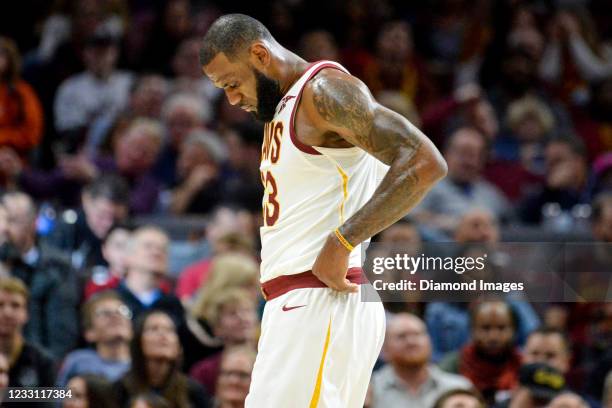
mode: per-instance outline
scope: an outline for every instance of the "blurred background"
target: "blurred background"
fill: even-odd
[[[577,242],[602,244],[565,265],[571,273],[611,264],[612,228],[612,10],[606,0],[434,0],[424,1],[356,0],[201,1],[191,0],[25,0],[1,4],[0,23],[0,387],[68,385],[81,395],[80,404],[110,395],[104,406],[205,406],[240,407],[248,389],[262,307],[257,281],[262,188],[258,169],[263,127],[248,114],[230,105],[202,74],[198,59],[201,38],[216,16],[237,11],[260,19],[283,45],[310,61],[334,59],[365,82],[381,103],[408,118],[433,140],[448,161],[449,173],[410,215],[374,238],[383,243],[456,242],[461,253],[494,253],[498,242]],[[612,407],[612,304],[607,302],[535,303],[510,295],[503,298],[464,302],[425,302],[415,298],[388,304],[388,338],[368,394],[367,407],[451,407],[456,399],[469,398],[477,406],[539,407],[543,406]]]

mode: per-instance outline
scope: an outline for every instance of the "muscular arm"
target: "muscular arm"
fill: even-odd
[[[340,227],[340,231],[351,244],[356,245],[381,231],[401,218],[420,201],[431,187],[446,174],[446,164],[438,150],[428,138],[407,120],[398,114],[378,104],[364,84],[356,78],[340,71],[326,70],[313,79],[305,88],[302,100],[302,104],[309,119],[313,122],[315,127],[325,132],[334,132],[350,143],[363,149],[391,167],[369,201]]]

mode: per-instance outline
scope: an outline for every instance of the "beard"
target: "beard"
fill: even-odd
[[[257,103],[256,112],[252,112],[256,119],[264,122],[268,122],[272,121],[275,115],[276,108],[283,96],[281,92],[279,82],[266,76],[254,68],[252,68],[256,81],[256,89]]]

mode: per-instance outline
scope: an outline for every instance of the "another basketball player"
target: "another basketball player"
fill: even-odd
[[[265,307],[258,353],[246,406],[250,408],[362,407],[371,373],[384,339],[384,311],[381,302],[362,302],[359,293],[364,280],[361,269],[361,244],[402,217],[419,202],[431,187],[446,174],[446,164],[431,141],[403,117],[378,104],[364,84],[335,62],[327,61],[309,63],[280,45],[260,22],[246,15],[230,14],[217,19],[204,37],[200,58],[204,73],[225,92],[230,103],[250,112],[266,123],[260,169],[264,186],[261,267],[262,290],[268,302]]]

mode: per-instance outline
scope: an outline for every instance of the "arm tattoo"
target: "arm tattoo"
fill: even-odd
[[[319,76],[312,81],[313,101],[319,115],[333,127],[340,130],[340,134],[348,141],[360,147],[390,167],[388,172],[369,201],[340,227],[341,232],[354,246],[381,231],[401,218],[420,201],[437,180],[445,173],[445,166],[438,151],[425,135],[400,115],[377,104],[363,84],[333,76]]]

